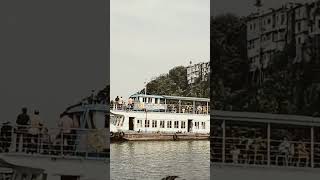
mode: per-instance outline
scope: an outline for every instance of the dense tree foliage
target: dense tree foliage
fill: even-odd
[[[209,80],[207,81],[201,81],[201,78],[197,79],[195,83],[191,85],[188,84],[187,79],[187,68],[183,66],[179,66],[170,70],[169,73],[158,76],[147,84],[147,94],[162,95],[182,96],[191,97],[209,97]],[[144,89],[139,92],[140,93],[144,93]]]
[[[295,43],[287,44],[284,50],[275,54],[271,59],[271,63],[268,68],[264,73],[263,81],[259,84],[252,83],[249,78],[249,64],[246,53],[246,29],[245,20],[231,14],[227,14],[211,18],[211,81],[211,96],[213,108],[223,110],[253,111],[258,112],[310,115],[315,116],[319,114],[320,100],[320,88],[319,81],[315,81],[315,77],[319,76],[314,71],[319,65],[315,64],[315,58],[309,62],[305,61],[298,63],[294,63],[295,51]]]

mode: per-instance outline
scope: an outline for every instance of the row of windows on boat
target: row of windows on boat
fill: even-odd
[[[185,129],[186,127],[186,121],[175,121],[155,120],[144,120],[144,126],[143,124],[143,120],[137,120],[137,127],[156,128],[178,128]],[[197,129],[206,129],[206,123],[204,122],[194,122],[194,128]],[[118,121],[116,125],[119,126],[123,126],[123,121]],[[159,123],[157,122],[159,121]],[[151,125],[151,127],[149,126]],[[151,124],[150,123],[151,121]]]

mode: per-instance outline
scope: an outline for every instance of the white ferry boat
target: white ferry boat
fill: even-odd
[[[12,126],[11,130],[6,132],[1,132],[2,135],[7,134],[1,140],[0,167],[2,168],[0,174],[7,180],[93,180],[110,179],[109,174],[109,151],[110,153],[109,145],[110,141],[109,130],[109,107],[104,104],[82,104],[68,109],[67,111],[72,116],[74,121],[78,121],[80,128],[74,129],[71,135],[72,142],[63,140],[64,134],[61,129],[56,128],[52,129],[48,128],[49,134],[39,134],[38,138],[32,139],[27,132],[18,131],[16,127]],[[25,146],[24,148],[22,142],[25,137]],[[19,132],[20,137],[17,137],[17,132]],[[50,135],[49,137],[45,135]]]
[[[111,126],[110,130],[112,134],[121,132],[126,140],[167,140],[171,139],[175,140],[180,139],[205,139],[209,137],[210,129],[210,118],[209,105],[210,99],[205,98],[170,96],[149,95],[141,94],[136,94],[129,97],[134,101],[131,105],[126,106],[114,105],[110,117]]]

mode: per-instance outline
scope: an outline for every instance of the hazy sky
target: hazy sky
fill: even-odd
[[[148,80],[161,74],[166,73],[172,68],[179,65],[188,65],[190,60],[194,62],[201,62],[209,61],[210,52],[209,51],[209,35],[210,0],[111,0],[110,8],[111,12],[110,27],[111,45],[111,97],[113,100],[117,94],[126,98],[144,87],[144,81]]]
[[[17,115],[20,111],[21,107],[26,106],[31,110],[38,109],[45,123],[54,125],[60,114],[67,106],[72,104],[89,94],[92,89],[100,89],[108,83],[108,78],[109,72],[106,43],[108,35],[106,23],[107,18],[103,1],[60,1],[51,1],[32,0],[28,1],[0,1],[0,80],[1,84],[0,93],[0,122],[7,121],[15,121]]]

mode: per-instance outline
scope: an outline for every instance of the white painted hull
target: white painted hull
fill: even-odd
[[[175,113],[153,112],[148,112],[122,111],[111,111],[111,114],[120,115],[124,116],[124,122],[119,124],[113,123],[118,130],[119,131],[130,131],[129,124],[129,117],[134,118],[133,123],[133,127],[132,131],[153,132],[172,132],[174,133],[179,131],[183,133],[188,131],[188,120],[192,120],[192,128],[191,133],[201,133],[205,134],[210,133],[210,114],[191,114]],[[152,120],[157,120],[157,126],[155,127],[152,126]],[[145,120],[150,120],[150,124],[148,128],[145,125]],[[165,125],[163,129],[160,126],[160,121],[165,121]],[[172,122],[171,128],[167,128],[167,124],[168,120]],[[179,126],[175,128],[174,121],[179,121]],[[185,121],[185,128],[182,128],[180,123]],[[141,124],[137,124],[137,120],[140,120]],[[198,122],[199,124],[198,129],[195,123]],[[201,122],[205,123],[204,127],[202,126]]]
[[[69,159],[56,158],[55,160],[50,157],[45,157],[26,155],[1,154],[1,158],[7,162],[10,163],[21,166],[26,166],[28,167],[44,169],[47,176],[47,180],[61,180],[61,175],[65,175],[80,176],[80,180],[105,180],[109,179],[110,159],[104,160],[91,160]]]

